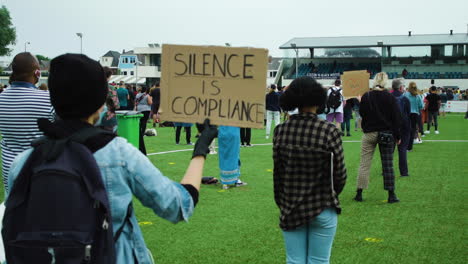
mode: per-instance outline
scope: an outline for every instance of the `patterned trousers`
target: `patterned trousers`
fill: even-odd
[[[361,153],[361,158],[358,177],[357,182],[357,189],[367,189],[368,187],[370,170],[373,156],[375,149],[378,143],[381,158],[383,175],[384,185],[384,189],[388,191],[393,191],[395,188],[395,179],[393,165],[393,153],[395,148],[395,144],[380,144],[377,142],[378,136],[378,132],[372,132],[368,133],[364,133],[362,138]]]

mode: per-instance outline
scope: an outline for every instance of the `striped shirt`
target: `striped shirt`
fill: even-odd
[[[39,130],[37,124],[37,119],[41,118],[45,118],[53,121],[54,117],[54,111],[52,105],[51,107],[49,92],[40,90],[31,83],[23,82],[13,82],[4,92],[0,94],[0,132],[2,136],[1,146],[2,152],[2,162],[3,166],[2,171],[3,177],[3,181],[6,191],[7,189],[8,175],[10,167],[13,161],[18,154],[31,147],[31,142],[35,139],[43,135]]]

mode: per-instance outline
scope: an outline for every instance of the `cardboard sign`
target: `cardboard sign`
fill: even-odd
[[[264,49],[204,46],[163,45],[162,50],[161,106],[163,119],[168,121],[194,123],[203,123],[205,118],[209,118],[212,124],[242,127],[262,128],[264,120],[266,79],[268,59],[268,51]]]
[[[350,71],[344,72],[341,77],[343,90],[343,95],[346,99],[355,98],[361,96],[369,90],[369,82],[370,74],[366,70],[362,71]]]

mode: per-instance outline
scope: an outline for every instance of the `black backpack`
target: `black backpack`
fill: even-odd
[[[95,128],[86,128],[66,138],[60,139],[52,139],[45,137],[33,142],[34,150],[21,170],[9,195],[4,215],[2,232],[7,262],[16,264],[49,263],[54,259],[56,264],[111,263],[116,263],[116,257],[114,243],[118,238],[123,230],[123,225],[113,238],[113,232],[111,212],[107,195],[99,169],[91,151],[83,143],[88,139],[103,134],[111,133]],[[131,205],[127,217],[125,224],[131,215]]]
[[[327,113],[329,113],[331,109],[336,110],[342,103],[342,96],[340,92],[341,90],[341,88],[337,89],[329,88],[331,91],[327,99],[326,108],[327,106]]]

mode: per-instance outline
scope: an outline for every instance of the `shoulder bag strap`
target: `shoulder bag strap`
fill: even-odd
[[[130,219],[133,213],[133,209],[132,202],[130,202],[129,206],[128,204],[127,212],[126,216],[121,226],[116,232],[114,236],[114,244],[120,237],[121,233],[122,233],[125,226],[127,222],[131,225],[131,223]]]

